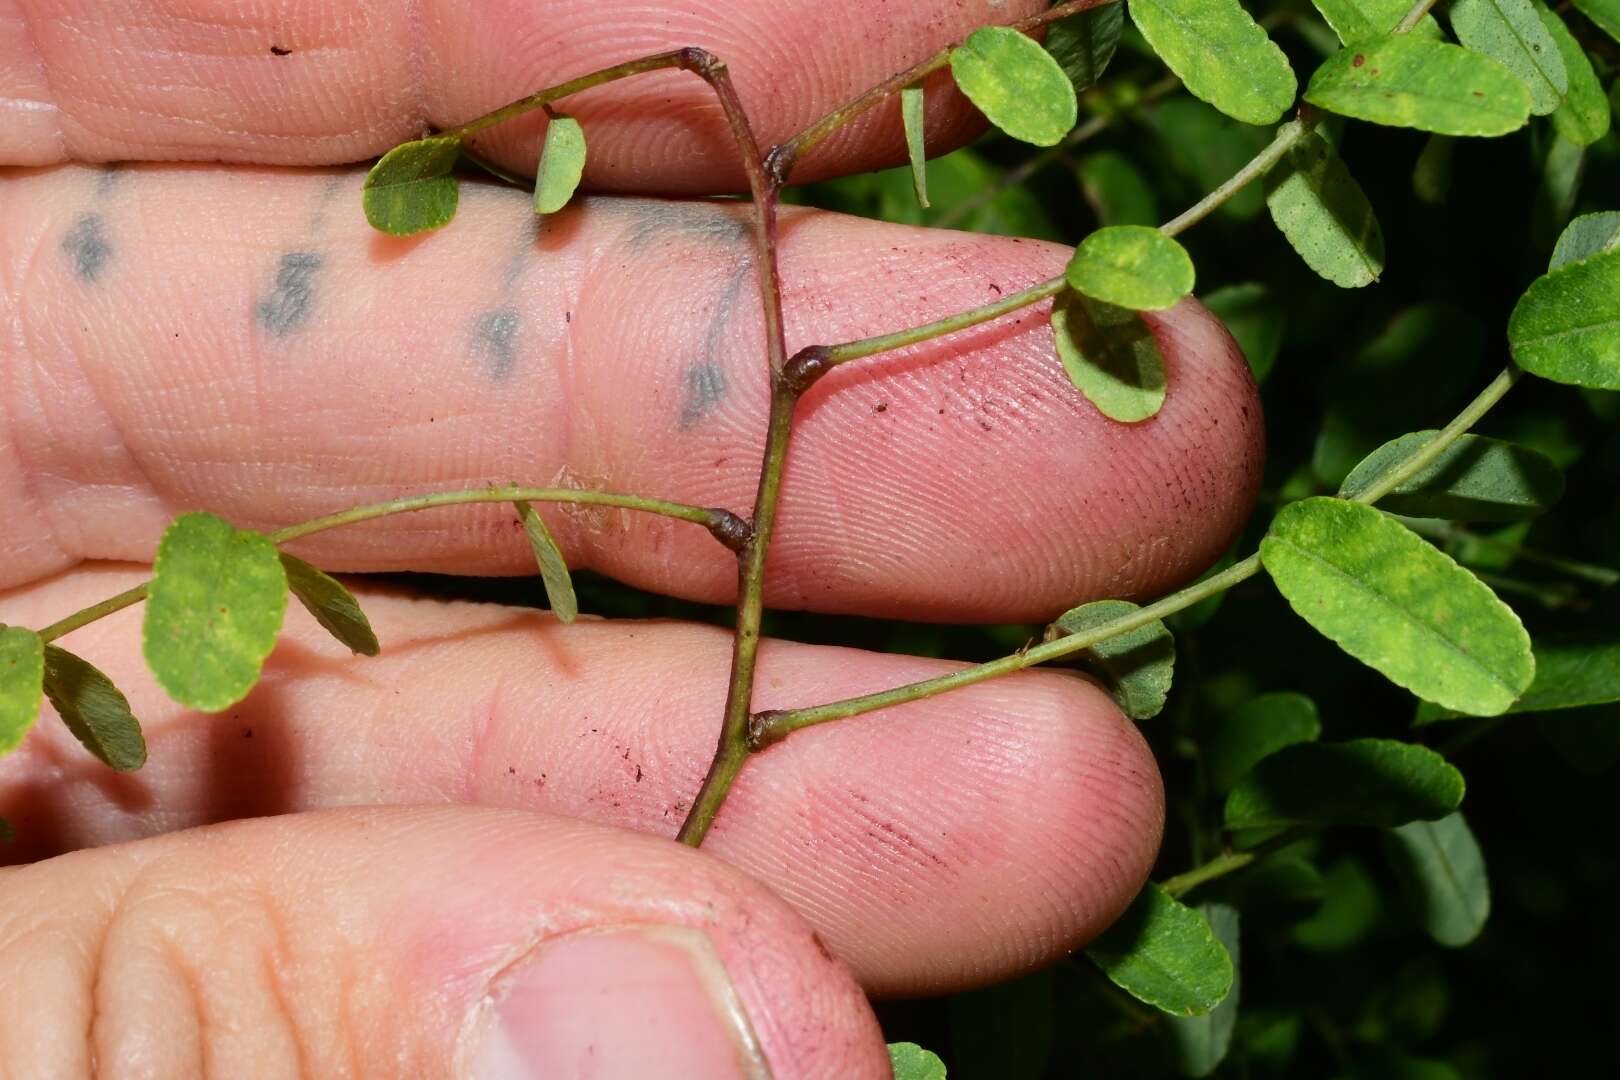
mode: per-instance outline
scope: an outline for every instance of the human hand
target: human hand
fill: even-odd
[[[134,611],[79,630],[70,643],[126,688],[152,748],[142,773],[111,775],[52,723],[0,765],[0,812],[20,830],[0,892],[1,1061],[19,1076],[126,1066],[155,1072],[439,1075],[480,1065],[551,1075],[593,1061],[608,1075],[723,1075],[716,1060],[766,1062],[777,1077],[882,1075],[883,1043],[860,993],[930,993],[1003,978],[1060,957],[1112,921],[1149,873],[1163,802],[1151,754],[1103,693],[1069,676],[1031,673],[801,734],[749,763],[701,853],[640,835],[672,836],[709,760],[726,680],[728,636],[699,626],[584,622],[564,629],[521,609],[424,601],[374,588],[362,592],[385,653],[355,660],[296,611],[257,691],[230,713],[207,717],[170,705],[142,671]],[[621,17],[592,4],[472,5],[183,18],[132,0],[30,17],[41,65],[13,64],[11,82],[50,107],[16,111],[0,130],[3,160],[219,159],[242,164],[17,170],[0,187],[8,342],[0,394],[5,452],[0,621],[35,627],[140,580],[139,569],[86,560],[146,560],[173,514],[202,507],[266,529],[401,492],[519,479],[636,491],[743,511],[755,485],[767,389],[740,207],[595,197],[529,231],[520,198],[468,184],[455,229],[410,242],[370,234],[359,209],[360,171],[253,168],[350,162],[579,70],[690,43],[726,58],[762,139],[779,140],[861,88],[973,29],[1044,5],[987,3],[882,13],[882,34],[833,4],[667,5]],[[1158,418],[1129,428],[1104,420],[1066,384],[1042,318],[1025,315],[827,376],[802,402],[771,565],[771,604],[893,617],[983,621],[1043,618],[1084,598],[1161,592],[1213,560],[1249,510],[1258,476],[1259,412],[1243,361],[1216,322],[1190,301],[1155,318],[1172,390]],[[790,342],[842,341],[927,320],[1053,275],[1067,258],[1059,247],[786,212],[781,254]],[[591,92],[569,108],[591,132],[591,186],[687,194],[739,186],[727,134],[700,82],[669,72]],[[522,573],[531,557],[506,513],[471,507],[324,534],[294,549],[326,569]],[[546,511],[570,562],[674,595],[724,603],[736,585],[733,559],[697,529],[628,515]],[[762,651],[757,707],[799,705],[881,688],[948,669],[940,662],[773,642]],[[823,145],[797,176],[869,167],[896,156],[893,117],[883,112]],[[534,159],[535,126],[497,129],[479,151],[516,168]],[[968,111],[938,94],[929,143],[965,138]]]

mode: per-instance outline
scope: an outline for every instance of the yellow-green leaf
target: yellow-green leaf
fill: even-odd
[[[1027,36],[1006,27],[985,27],[973,33],[950,57],[951,70],[957,85],[990,122],[1013,138],[1041,146],[1055,146],[1075,124],[1078,104],[1073,86],[1053,56]]]
[[[105,674],[82,658],[53,645],[45,647],[44,692],[70,731],[94,756],[115,770],[128,771],[140,768],[146,761],[147,749],[142,731],[125,697]]]
[[[1165,309],[1175,305],[1194,288],[1195,270],[1191,258],[1178,242],[1156,228],[1138,225],[1116,225],[1097,230],[1084,238],[1067,266],[1066,277],[1070,286],[1094,299],[1132,309]]]
[[[1361,287],[1376,281],[1384,268],[1384,240],[1378,220],[1366,196],[1330,143],[1314,130],[1309,132],[1292,148],[1286,158],[1266,175],[1266,201],[1274,222],[1308,266],[1324,278],[1344,288]]]
[[[1086,949],[1087,954],[1115,984],[1140,1000],[1172,1015],[1193,1016],[1213,1010],[1228,994],[1234,978],[1233,962],[1202,914],[1175,899],[1156,884],[1147,884],[1124,915]]]
[[[587,148],[582,126],[572,116],[554,115],[549,120],[537,168],[534,201],[535,213],[550,214],[561,210],[571,199],[580,182],[585,164]]]
[[[1288,505],[1278,514],[1260,547],[1263,564],[1294,611],[1345,651],[1426,700],[1479,715],[1495,715],[1507,710],[1530,683],[1534,672],[1529,638],[1517,616],[1474,576],[1436,548],[1388,516],[1368,506],[1327,498],[1310,498]]]
[[[546,593],[554,615],[564,624],[573,623],[578,613],[577,600],[566,560],[539,514],[527,501],[515,501],[515,505],[536,559]]]
[[[1163,357],[1151,332],[1135,311],[1092,300],[1076,292],[1066,292],[1055,300],[1051,319],[1057,351],[1072,384],[1107,417],[1128,424],[1156,416],[1166,396],[1166,378]]]
[[[24,628],[0,625],[0,754],[9,753],[21,743],[37,719],[43,697],[42,686],[44,671],[44,644],[37,634]]]
[[[1575,39],[1562,19],[1538,0],[1533,0],[1539,18],[1556,44],[1568,76],[1568,90],[1565,99],[1550,116],[1554,126],[1563,138],[1578,146],[1587,146],[1602,138],[1609,131],[1611,124],[1611,108],[1600,82],[1585,51]]]
[[[1620,250],[1610,250],[1558,267],[1534,281],[1519,300],[1508,321],[1507,335],[1513,358],[1523,369],[1548,379],[1595,389],[1620,390]]]
[[[941,1059],[935,1054],[913,1043],[903,1042],[887,1044],[894,1080],[946,1080],[946,1069]]]
[[[1410,0],[1312,0],[1313,4],[1345,45],[1352,45],[1392,33],[1411,7]],[[1410,32],[1425,38],[1438,39],[1442,36],[1440,28],[1433,16],[1426,14]]]
[[[924,90],[920,85],[902,88],[900,96],[903,125],[916,198],[922,208],[930,208],[927,187],[925,132],[925,107]]]
[[[264,661],[273,648],[286,608],[287,580],[276,548],[260,533],[236,529],[215,514],[191,513],[178,517],[164,533],[156,555],[143,624],[143,654],[159,684],[179,703],[206,711],[219,711],[243,699],[257,681]]]
[[[1409,127],[1441,134],[1464,136],[1495,136],[1517,130],[1529,120],[1531,95],[1523,83],[1495,61],[1456,45],[1419,39],[1408,35],[1394,35],[1346,48],[1328,58],[1314,73],[1304,95],[1308,102],[1331,112],[1388,126]]]
[[[1519,78],[1530,92],[1532,112],[1538,115],[1550,114],[1559,106],[1568,90],[1568,76],[1560,50],[1529,0],[1455,0],[1449,10],[1452,28],[1463,45],[1495,60]]]
[[[357,599],[344,585],[310,564],[283,552],[280,557],[292,593],[325,630],[355,653],[374,657],[379,651],[379,643]]]
[[[402,144],[391,149],[369,172],[363,184],[363,204],[368,221],[378,230],[395,235],[409,235],[442,227],[454,217],[458,203],[458,183],[453,171],[461,150],[460,139],[444,137],[432,137]]]
[[[1192,94],[1237,120],[1258,125],[1274,123],[1292,106],[1298,83],[1285,54],[1236,0],[1129,0],[1129,14],[1150,45]]]

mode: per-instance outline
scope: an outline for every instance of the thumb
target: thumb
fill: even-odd
[[[357,809],[239,822],[64,856],[0,874],[0,1073],[17,1076],[90,1075],[98,1067],[145,1075],[567,1077],[886,1077],[888,1061],[877,1025],[851,977],[789,908],[758,884],[714,859],[660,840],[546,815],[474,809]]]

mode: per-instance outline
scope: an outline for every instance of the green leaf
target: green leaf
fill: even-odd
[[[1325,895],[1321,906],[1313,916],[1296,924],[1289,934],[1302,947],[1316,951],[1331,951],[1349,948],[1363,940],[1376,926],[1382,914],[1382,902],[1379,888],[1358,860],[1347,857],[1331,865],[1324,876]]]
[[[586,141],[582,126],[576,119],[563,115],[553,115],[549,119],[537,167],[534,195],[534,211],[538,214],[553,214],[564,208],[573,196],[580,182],[587,155]]]
[[[1371,507],[1330,498],[1310,498],[1288,505],[1278,514],[1260,547],[1263,564],[1296,613],[1347,652],[1426,700],[1482,715],[1501,714],[1526,689],[1534,674],[1529,638],[1517,616],[1471,573],[1399,523]]]
[[[1529,688],[1506,710],[1507,714],[1547,712],[1620,702],[1620,641],[1580,636],[1540,638],[1534,644],[1536,676]],[[1451,719],[1468,714],[1425,705],[1419,709],[1416,722],[1422,724]]]
[[[1620,212],[1609,211],[1581,215],[1570,222],[1558,239],[1549,263],[1549,270],[1556,270],[1571,263],[1607,252],[1620,250]]]
[[[287,580],[277,551],[267,538],[253,531],[238,530],[212,513],[187,513],[177,518],[163,534],[155,559],[143,626],[143,653],[160,686],[179,703],[205,711],[220,711],[242,699],[253,687],[281,627],[287,600]]]
[[[1565,101],[1550,115],[1554,126],[1564,139],[1578,146],[1587,146],[1599,140],[1609,131],[1611,124],[1611,108],[1589,58],[1559,17],[1538,0],[1533,0],[1537,14],[1557,47],[1568,76],[1568,89]]]
[[[1117,306],[1141,310],[1171,308],[1193,289],[1196,274],[1190,257],[1178,242],[1155,228],[1138,225],[1119,225],[1102,228],[1085,237],[1067,266],[1066,277],[1071,287],[1095,299]]]
[[[1163,358],[1151,332],[1135,311],[1095,301],[1078,293],[1066,292],[1055,300],[1051,318],[1056,347],[1070,380],[1105,416],[1123,423],[1139,422],[1155,415],[1164,402],[1166,381]]]
[[[1435,752],[1419,745],[1384,739],[1362,739],[1339,743],[1299,743],[1282,749],[1260,761],[1228,794],[1223,817],[1226,829],[1287,826],[1299,824],[1392,827],[1416,820],[1432,820],[1446,816],[1460,805],[1465,789],[1462,774]]]
[[[1079,12],[1051,24],[1047,29],[1045,46],[1068,77],[1076,92],[1084,91],[1097,83],[1116,50],[1124,18],[1124,4],[1110,3]]]
[[[1442,945],[1459,948],[1472,942],[1482,930],[1490,912],[1490,896],[1483,853],[1460,812],[1437,820],[1412,822],[1394,829],[1388,838],[1393,861],[1400,877],[1415,904],[1420,921],[1433,938]]]
[[[1207,920],[1216,938],[1229,954],[1233,970],[1231,989],[1221,1003],[1208,1013],[1190,1017],[1170,1017],[1167,1021],[1167,1031],[1176,1065],[1184,1076],[1203,1077],[1210,1075],[1225,1057],[1230,1047],[1238,1016],[1241,985],[1241,969],[1238,909],[1226,904],[1205,902],[1197,909]]]
[[[1222,287],[1202,297],[1202,304],[1218,317],[1237,342],[1247,360],[1256,382],[1263,382],[1272,369],[1281,348],[1286,328],[1286,311],[1264,283],[1247,282]]]
[[[1555,131],[1543,155],[1530,215],[1532,241],[1539,248],[1551,247],[1573,210],[1585,169],[1586,149],[1564,138]]]
[[[104,673],[78,656],[51,644],[45,647],[44,693],[71,732],[94,756],[115,770],[128,771],[140,768],[147,759],[147,748],[139,723],[132,713],[125,697]]]
[[[1286,56],[1236,0],[1128,0],[1131,18],[1163,62],[1180,78],[1192,94],[1237,120],[1256,125],[1274,124],[1293,104],[1298,84]]]
[[[532,548],[553,614],[564,624],[571,624],[577,616],[578,604],[567,563],[541,517],[527,501],[515,501],[515,505]]]
[[[925,105],[924,90],[920,85],[902,88],[900,95],[902,118],[914,188],[918,204],[925,209],[930,207],[927,191],[924,109]]]
[[[1212,1010],[1227,996],[1235,977],[1233,962],[1203,915],[1170,896],[1160,886],[1150,883],[1141,891],[1125,914],[1086,949],[1086,953],[1115,984],[1136,998],[1172,1015],[1195,1016]]]
[[[1525,370],[1551,380],[1595,389],[1620,390],[1620,250],[1612,250],[1564,265],[1534,280],[1515,306],[1508,323],[1507,336],[1514,360]]]
[[[1430,135],[1414,165],[1412,180],[1413,189],[1418,198],[1432,205],[1439,205],[1444,203],[1449,193],[1452,180],[1452,165],[1456,141],[1452,136]]]
[[[10,753],[21,743],[37,719],[42,701],[42,682],[44,674],[44,644],[37,634],[24,628],[0,625],[0,754]]]
[[[1558,108],[1568,90],[1568,76],[1559,48],[1529,0],[1455,0],[1450,9],[1450,21],[1458,40],[1466,47],[1494,59],[1524,83],[1531,95],[1531,111],[1539,116],[1549,114]]]
[[[992,124],[1014,138],[1040,146],[1055,146],[1074,126],[1077,116],[1077,98],[1069,79],[1053,56],[1027,36],[1007,27],[986,27],[976,31],[950,54],[951,70],[958,87]]]
[[[1549,458],[1524,446],[1475,435],[1463,435],[1441,452],[1436,459],[1378,500],[1381,508],[1401,515],[1475,521],[1513,521],[1538,516],[1558,501],[1565,487],[1562,474]],[[1341,486],[1339,496],[1353,499],[1370,488],[1384,475],[1434,439],[1436,430],[1405,434],[1379,448],[1357,465]]]
[[[1394,31],[1412,5],[1408,0],[1312,0],[1313,4],[1337,35],[1342,43],[1348,46],[1381,37]],[[1425,38],[1440,39],[1441,28],[1431,15],[1425,15],[1410,33]]]
[[[913,1043],[903,1042],[888,1044],[888,1048],[894,1080],[946,1080],[946,1071],[944,1064],[937,1055]]]
[[[1085,156],[1076,169],[1084,196],[1102,225],[1151,225],[1162,218],[1152,187],[1142,173],[1124,154],[1113,150],[1105,150]]]
[[[1283,691],[1264,694],[1251,699],[1219,721],[1201,742],[1210,785],[1217,792],[1228,792],[1258,762],[1286,746],[1313,741],[1320,737],[1321,727],[1315,703],[1303,694]]]
[[[348,589],[335,579],[306,562],[283,552],[280,557],[291,592],[318,622],[335,638],[354,652],[367,656],[376,656],[379,651],[379,643],[358,601]]]
[[[1574,0],[1574,6],[1596,25],[1603,30],[1613,39],[1620,42],[1620,0]]]
[[[1174,638],[1161,621],[1155,620],[1149,624],[1094,644],[1074,655],[1100,673],[1107,683],[1110,693],[1126,715],[1135,720],[1150,719],[1162,710],[1172,683],[1175,654]],[[1063,614],[1048,628],[1047,641],[1091,630],[1140,610],[1137,604],[1119,600],[1102,600],[1081,605]]]
[[[363,204],[368,221],[378,230],[395,235],[409,235],[442,227],[454,217],[458,203],[458,182],[453,173],[461,148],[459,138],[431,137],[398,145],[385,154],[369,172],[363,184]]]
[[[1516,78],[1493,60],[1455,45],[1398,34],[1345,49],[1328,58],[1313,75],[1304,96],[1308,102],[1329,111],[1383,125],[1414,128],[1440,134],[1463,136],[1493,136],[1515,131],[1528,121],[1530,106],[1529,90]]]
[[[1381,228],[1367,198],[1331,144],[1318,133],[1311,130],[1266,177],[1266,201],[1274,222],[1308,266],[1322,277],[1342,287],[1357,288],[1374,282],[1383,271],[1385,250]]]

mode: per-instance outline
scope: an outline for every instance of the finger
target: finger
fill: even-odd
[[[756,489],[768,395],[760,322],[739,207],[601,199],[546,221],[535,237],[524,200],[489,189],[472,196],[452,229],[413,244],[370,235],[357,207],[359,177],[173,168],[125,170],[105,193],[91,170],[58,170],[11,180],[0,194],[13,356],[0,369],[0,389],[18,469],[8,470],[0,542],[17,556],[0,569],[0,584],[17,583],[86,558],[146,559],[175,511],[206,507],[249,527],[269,528],[404,494],[517,480],[623,491],[748,512]],[[1260,477],[1262,431],[1254,384],[1230,335],[1191,300],[1149,319],[1166,358],[1169,396],[1157,418],[1129,426],[1107,420],[1070,386],[1054,352],[1044,304],[965,333],[834,371],[800,403],[770,570],[769,603],[782,607],[975,621],[1044,619],[1085,598],[1158,593],[1195,575],[1229,545],[1251,508]],[[847,340],[940,318],[1060,273],[1069,251],[1054,245],[906,228],[804,210],[784,215],[781,264],[792,347]],[[532,573],[532,560],[509,508],[443,510],[324,534],[298,550],[325,568]],[[576,513],[545,511],[571,561],[644,587],[717,603],[735,596],[733,558],[699,528],[645,515]]]
[[[519,1077],[876,1077],[889,1075],[881,1034],[849,974],[819,948],[809,928],[766,889],[703,854],[634,834],[543,815],[502,810],[365,809],[238,823],[53,859],[0,876],[0,997],[8,1021],[0,1027],[0,1064],[13,1076],[91,1075],[97,1066],[151,1076],[459,1076],[479,1080]]]
[[[300,165],[344,163],[375,156],[429,128],[450,128],[539,89],[624,61],[687,46],[701,46],[725,60],[762,146],[786,139],[841,103],[987,23],[1008,23],[1043,9],[1041,0],[893,4],[855,16],[847,6],[812,0],[729,0],[724,4],[671,0],[628,6],[581,0],[513,4],[496,0],[384,0],[359,7],[321,2],[231,7],[162,4],[149,0],[14,0],[0,30],[0,164],[51,164],[64,161],[191,160]],[[587,128],[591,152],[584,181],[597,189],[688,193],[738,190],[744,185],[737,149],[711,90],[689,73],[656,72],[575,96],[562,106]],[[833,137],[796,172],[797,179],[893,164],[903,153],[898,114],[892,104]],[[476,150],[512,168],[533,171],[544,120],[536,115],[501,126],[476,141]],[[930,80],[929,145],[940,149],[962,142],[975,127],[974,115],[943,75]]]
[[[728,635],[717,629],[670,623],[582,621],[566,628],[537,613],[488,605],[448,604],[362,594],[384,648],[378,659],[354,659],[297,610],[255,694],[220,717],[191,713],[169,704],[142,669],[138,610],[127,610],[75,633],[64,641],[123,685],[149,736],[150,762],[139,774],[114,775],[83,753],[60,723],[40,723],[23,749],[0,761],[0,814],[18,829],[10,854],[23,859],[229,818],[352,804],[452,802],[546,810],[673,837],[712,757],[728,672]],[[1065,674],[1031,672],[862,718],[808,730],[749,760],[704,847],[744,869],[794,905],[873,993],[929,993],[1005,978],[1056,960],[1107,927],[1135,894],[1152,866],[1162,829],[1163,800],[1154,760],[1140,735],[1096,686]],[[813,704],[940,674],[950,663],[768,641],[761,653],[755,704],[759,709]],[[139,581],[137,571],[101,567],[0,601],[0,621],[36,626]]]

